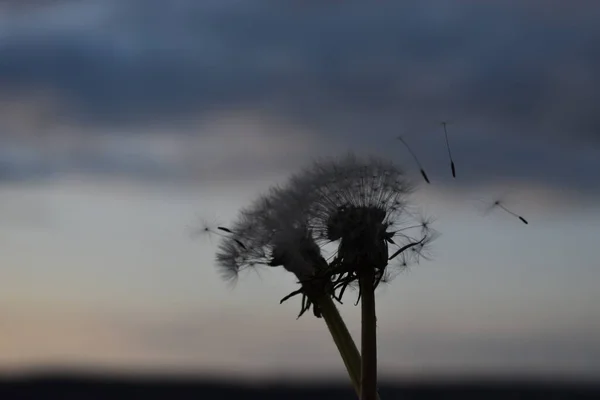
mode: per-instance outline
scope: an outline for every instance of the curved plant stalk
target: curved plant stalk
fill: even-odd
[[[358,349],[348,329],[331,297],[325,295],[320,297],[317,301],[326,324],[342,358],[357,395],[360,399],[361,393],[361,357]],[[380,400],[379,396],[377,393],[375,399]]]
[[[360,395],[360,354],[337,308],[330,296],[322,296],[318,301],[324,319],[335,343],[342,358],[357,395]]]

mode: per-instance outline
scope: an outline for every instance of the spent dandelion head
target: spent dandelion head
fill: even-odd
[[[328,268],[327,262],[321,255],[320,249],[303,219],[300,198],[292,192],[277,187],[271,189],[269,193],[262,196],[249,207],[242,210],[231,228],[227,228],[229,235],[223,239],[217,252],[216,261],[226,279],[235,279],[242,270],[263,265],[273,267],[282,266],[288,271],[294,274],[302,285],[300,289],[285,297],[282,302],[298,294],[302,294],[302,306],[300,316],[313,306],[315,316],[320,317],[320,310],[314,302],[315,296],[325,294],[331,285],[328,280],[322,278],[320,274]]]
[[[342,289],[356,279],[360,273],[359,268],[373,268],[375,272],[375,286],[383,279],[390,256],[389,252],[395,250],[395,256],[410,249],[417,254],[429,244],[432,238],[429,226],[425,229],[423,223],[430,224],[428,219],[415,219],[412,213],[408,212],[409,206],[408,197],[412,192],[414,187],[401,169],[390,162],[379,158],[363,159],[349,153],[344,158],[317,162],[292,178],[290,186],[291,190],[298,194],[303,193],[302,211],[308,228],[314,233],[316,241],[324,244],[334,242],[338,244],[336,256],[330,267],[330,272],[338,276],[333,280]]]

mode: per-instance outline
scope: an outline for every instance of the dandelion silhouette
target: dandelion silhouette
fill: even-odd
[[[250,206],[240,211],[238,218],[231,226],[203,227],[205,233],[218,235],[222,238],[216,257],[217,264],[226,279],[236,279],[242,270],[259,266],[281,267],[295,275],[301,287],[281,299],[281,304],[296,296],[301,296],[300,317],[312,309],[314,316],[325,321],[343,360],[355,389],[361,400],[377,400],[377,352],[375,291],[381,283],[389,283],[398,273],[429,257],[428,249],[438,234],[431,226],[435,219],[410,212],[409,196],[414,188],[402,170],[390,162],[379,158],[365,159],[349,154],[339,159],[327,159],[316,162],[291,177],[285,186],[272,188],[268,194],[261,197]],[[361,356],[333,301],[341,302],[348,288],[359,290],[356,303],[361,303]],[[430,184],[427,174],[416,155],[402,137],[397,137],[406,147],[417,164],[426,183]],[[487,212],[499,208],[528,224],[527,220],[508,209],[501,200],[495,200]],[[449,143],[446,122],[442,122],[453,178],[456,174]],[[332,243],[336,249],[330,257],[323,257],[322,250]]]
[[[299,317],[312,308],[314,315],[324,320],[339,351],[357,394],[360,394],[360,369],[361,359],[359,351],[350,334],[333,301],[334,291],[328,271],[329,266],[315,240],[313,233],[305,222],[303,198],[292,191],[274,187],[267,195],[262,196],[249,207],[242,210],[238,218],[230,228],[221,227],[226,234],[219,246],[216,257],[217,264],[226,279],[236,279],[241,270],[263,265],[273,267],[281,266],[295,275],[301,285],[299,289],[285,296],[280,304],[297,295],[302,295]]]
[[[381,282],[388,282],[394,275],[387,265],[398,256],[401,261],[397,267],[404,268],[412,262],[417,262],[435,236],[429,225],[432,219],[414,217],[409,211],[407,197],[414,187],[402,171],[390,162],[378,158],[362,159],[350,154],[340,159],[317,162],[292,176],[284,187],[276,187],[241,212],[233,225],[219,230],[225,233],[217,254],[217,264],[229,278],[236,278],[241,270],[262,265],[274,267],[282,266],[297,277],[300,288],[284,297],[282,303],[295,296],[302,295],[300,316],[312,308],[314,315],[325,320],[336,343],[356,389],[362,399],[378,399],[376,387],[377,378],[376,321],[374,291]],[[345,289],[358,285],[358,302],[362,305],[362,359],[332,300],[342,301]],[[330,263],[321,255],[321,248],[329,244],[338,244]]]
[[[337,255],[330,265],[330,273],[334,288],[340,291],[337,297],[341,299],[346,288],[357,281],[359,289],[358,299],[361,303],[362,323],[361,344],[362,348],[361,385],[361,399],[376,399],[377,366],[376,333],[376,317],[374,291],[384,277],[390,276],[386,272],[390,260],[402,254],[407,254],[416,259],[435,236],[426,231],[423,235],[423,220],[407,225],[407,197],[413,189],[404,172],[391,163],[378,158],[362,159],[350,154],[340,159],[318,162],[310,168],[295,176],[290,185],[297,194],[306,198],[305,212],[307,227],[316,234],[316,239],[327,243],[338,242]],[[422,230],[419,238],[413,237],[407,228],[412,225]],[[389,246],[395,246],[399,249],[390,257]]]
[[[448,122],[445,121],[440,123],[442,124],[444,131],[446,144],[449,157],[451,165],[451,169],[453,178],[456,178],[456,173],[451,151],[448,138],[447,127]]]
[[[405,140],[400,136],[396,138],[401,141],[407,149],[415,161],[418,166],[420,170],[420,172],[424,179],[430,185],[430,181],[423,167],[418,159],[416,155]]]

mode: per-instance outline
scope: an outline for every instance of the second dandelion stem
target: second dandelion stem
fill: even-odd
[[[374,287],[374,270],[371,268],[365,268],[360,275],[359,281],[361,297],[361,314],[362,318],[361,341],[361,389],[360,400],[377,400],[377,349],[376,326],[376,317]]]
[[[358,396],[360,396],[360,373],[361,364],[360,353],[341,316],[331,297],[327,296],[321,296],[318,301],[324,319],[341,356],[353,385]]]
[[[321,296],[317,301],[321,310],[323,318],[327,325],[331,335],[336,345],[344,363],[357,395],[360,397],[361,393],[361,357],[358,349],[347,327],[331,297],[329,296]],[[378,393],[376,399],[380,400]]]

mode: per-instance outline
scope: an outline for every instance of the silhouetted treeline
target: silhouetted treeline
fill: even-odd
[[[305,399],[318,400],[357,399],[350,385],[335,384],[327,385],[307,385],[278,383],[257,385],[231,382],[184,379],[142,379],[110,377],[46,377],[0,379],[0,400],[20,399],[90,399],[142,399],[146,400],[163,399],[193,399],[278,400],[285,399],[298,400]],[[384,384],[380,385],[380,393],[383,400],[400,399],[406,400],[423,399],[458,399],[462,400],[477,399],[501,400],[512,399],[551,399],[555,400],[568,399],[600,399],[600,384],[584,383],[575,383],[491,382],[475,381],[471,383],[416,383]]]

